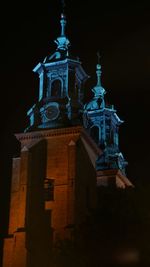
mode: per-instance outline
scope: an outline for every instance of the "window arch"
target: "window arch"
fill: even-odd
[[[51,86],[51,96],[54,97],[61,97],[61,84],[62,84],[60,79],[55,79],[57,80],[52,81]]]
[[[90,130],[90,134],[93,140],[98,144],[99,142],[99,127],[97,126],[93,126]]]

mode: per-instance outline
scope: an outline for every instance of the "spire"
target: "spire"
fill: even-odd
[[[65,10],[65,1],[63,0],[61,0],[62,8],[62,12],[60,21],[61,27],[61,33],[59,37],[55,40],[55,42],[57,45],[57,50],[64,51],[66,51],[67,52],[66,54],[68,55],[68,47],[70,46],[70,42],[66,36],[65,33],[66,24],[67,24],[66,18],[64,10]]]
[[[102,74],[101,69],[101,65],[99,64],[98,63],[96,67],[97,81],[97,86],[101,86],[101,72]]]
[[[61,36],[65,36],[65,31],[66,23],[65,8],[66,4],[65,6],[65,1],[63,0],[61,0],[62,8],[61,18],[60,22],[61,26]]]
[[[93,98],[90,102],[85,104],[84,109],[87,110],[92,110],[101,109],[99,108],[103,109],[105,106],[104,96],[106,92],[104,88],[101,85],[101,73],[102,73],[101,69],[100,60],[100,55],[98,51],[97,55],[98,59],[98,62],[96,66],[97,83],[96,86],[95,85],[92,89],[93,94],[94,92],[94,96]]]
[[[63,52],[67,52],[65,53],[67,57],[68,55],[68,49],[70,45],[70,41],[68,39],[65,34],[66,18],[64,14],[61,14],[60,25],[61,23],[61,33],[59,37],[54,41],[57,45],[57,51]]]
[[[61,23],[61,35],[62,37],[65,36],[65,32],[66,22],[66,18],[63,12],[61,15],[60,25]]]
[[[105,93],[106,93],[105,89],[101,86],[101,73],[102,73],[101,69],[100,60],[100,55],[98,51],[97,53],[98,60],[98,64],[96,66],[97,84],[92,90],[94,93],[94,97],[97,98],[103,98]]]
[[[98,63],[96,67],[97,71],[96,69],[97,79],[97,86],[101,86],[101,74],[102,72],[101,71],[100,58],[101,57],[99,53],[99,50],[97,53],[98,61]]]
[[[65,11],[64,13],[65,8],[65,4],[64,0],[61,0],[62,7],[62,11],[60,21],[61,29],[60,36],[55,40],[54,41],[57,45],[56,51],[51,55],[46,57],[43,62],[45,63],[53,60],[57,60],[64,59],[69,56],[69,52],[68,51],[70,44],[70,42],[66,36],[66,35],[65,31],[67,22],[66,20]]]

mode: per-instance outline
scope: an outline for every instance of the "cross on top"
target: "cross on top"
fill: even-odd
[[[65,5],[65,0],[61,0],[62,8],[62,9],[63,14],[65,9],[66,3]]]
[[[101,56],[99,52],[100,51],[97,52],[98,64],[100,64],[100,60]]]

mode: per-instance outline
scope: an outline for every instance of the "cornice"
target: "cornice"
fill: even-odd
[[[21,141],[33,139],[38,139],[47,138],[55,136],[59,136],[69,134],[77,134],[81,133],[81,132],[83,128],[82,126],[74,126],[76,127],[61,128],[57,129],[53,129],[41,131],[40,129],[40,131],[36,131],[23,133],[16,133],[15,135],[18,140]]]

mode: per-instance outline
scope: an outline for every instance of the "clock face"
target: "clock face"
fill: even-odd
[[[47,120],[54,120],[58,117],[59,113],[59,109],[58,106],[54,105],[51,105],[47,107],[45,111],[45,115]]]

